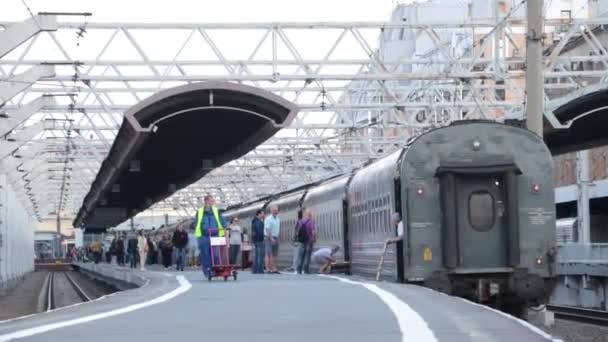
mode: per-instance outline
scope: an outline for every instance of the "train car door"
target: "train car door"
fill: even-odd
[[[455,192],[458,239],[459,243],[459,263],[461,268],[495,268],[506,267],[508,263],[507,257],[508,241],[508,225],[505,213],[506,187],[503,183],[503,175],[475,174],[470,175],[460,174],[455,177],[456,194]]]

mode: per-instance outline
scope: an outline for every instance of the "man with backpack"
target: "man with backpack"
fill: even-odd
[[[308,208],[304,209],[303,217],[299,226],[297,234],[297,238],[300,246],[297,269],[297,274],[307,273],[305,274],[310,274],[309,268],[312,251],[316,240],[316,229],[314,220],[312,216],[312,210]]]
[[[90,251],[93,256],[94,262],[96,264],[98,264],[101,260],[102,249],[101,244],[99,241],[92,241],[90,245]]]
[[[301,208],[297,213],[297,219],[296,224],[294,228],[292,240],[293,256],[292,267],[294,274],[298,274],[297,270],[300,258],[299,256],[301,243],[299,241],[298,234],[301,226],[303,215],[303,211]]]

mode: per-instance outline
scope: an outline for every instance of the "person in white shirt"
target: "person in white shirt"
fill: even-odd
[[[401,217],[399,213],[394,213],[392,216],[391,222],[396,229],[397,236],[393,238],[388,239],[386,242],[388,244],[395,243],[399,242],[403,240],[404,230],[403,221],[402,223]]]
[[[274,205],[270,207],[270,215],[267,215],[264,221],[265,239],[266,267],[267,273],[280,274],[277,267],[277,261],[279,250],[280,224],[280,220],[278,216],[279,212],[278,206]]]
[[[239,219],[235,217],[231,219],[229,229],[229,244],[230,242],[229,251],[229,263],[232,265],[236,265],[238,260],[238,255],[240,251],[242,240],[242,230],[238,223]]]

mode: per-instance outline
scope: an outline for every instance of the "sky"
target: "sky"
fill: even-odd
[[[412,1],[380,0],[173,0],[169,1],[149,0],[24,0],[34,13],[47,11],[62,12],[93,12],[91,21],[116,22],[256,22],[279,21],[385,21],[389,19],[391,10],[398,4]],[[0,21],[20,21],[30,16],[21,0],[0,0],[2,7],[0,14]]]

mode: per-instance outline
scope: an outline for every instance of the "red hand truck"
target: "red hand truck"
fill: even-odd
[[[215,228],[209,228],[207,229],[210,241],[210,250],[211,266],[212,272],[209,272],[208,276],[208,280],[211,281],[213,277],[222,277],[226,282],[231,275],[236,282],[237,278],[237,273],[238,265],[232,265],[229,261],[229,245],[225,236],[211,236],[220,229]],[[215,257],[214,248],[217,253],[217,258]]]

